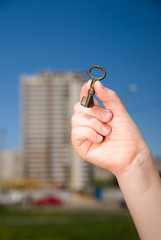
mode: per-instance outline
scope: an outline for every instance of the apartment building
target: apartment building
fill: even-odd
[[[0,181],[11,180],[17,180],[22,178],[23,172],[23,165],[21,152],[17,151],[16,151],[5,149],[0,151]]]
[[[74,152],[71,144],[70,129],[71,131],[70,121],[73,111],[73,106],[79,99],[80,90],[85,81],[85,78],[83,74],[78,72],[43,72],[37,74],[28,76],[26,75],[22,77],[21,82],[22,104],[23,153],[24,163],[24,176],[28,178],[39,179],[45,182],[51,181],[63,188],[70,188],[74,190],[82,190],[87,185],[90,178],[91,170],[91,165],[78,157]]]

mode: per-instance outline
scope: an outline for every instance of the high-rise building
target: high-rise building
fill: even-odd
[[[21,152],[11,150],[7,150],[5,149],[0,151],[0,170],[1,168],[0,175],[0,180],[3,181],[8,180],[12,180],[21,179],[22,177],[23,171],[23,167],[22,156]]]
[[[73,112],[73,106],[78,101],[81,87],[85,81],[84,75],[82,73],[72,72],[43,72],[45,73],[40,73],[30,76],[23,76],[21,83],[22,100],[23,138],[24,173],[26,178],[39,179],[45,181],[52,181],[62,187],[69,187],[76,190],[82,190],[88,183],[90,176],[90,171],[91,165],[81,159],[75,154],[71,144],[70,132],[71,128],[70,120]]]

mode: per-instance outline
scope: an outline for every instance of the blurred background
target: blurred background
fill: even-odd
[[[118,239],[139,239],[114,176],[108,172],[85,162],[74,153],[70,140],[70,120],[73,110],[73,106],[79,99],[79,93],[82,85],[88,80],[87,71],[90,66],[95,64],[103,66],[107,72],[107,77],[101,82],[107,87],[116,91],[141,131],[154,157],[159,172],[161,172],[161,95],[161,0],[116,0],[112,1],[106,0],[76,0],[52,0],[0,0],[0,152],[0,229],[1,239],[62,239]]]

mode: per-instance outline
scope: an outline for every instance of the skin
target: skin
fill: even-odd
[[[93,107],[87,108],[81,106],[79,101],[74,107],[74,114],[72,118],[72,130],[71,137],[73,146],[78,155],[85,160],[93,164],[111,171],[116,177],[121,189],[141,239],[150,240],[154,239],[157,240],[161,239],[161,181],[159,176],[150,151],[138,128],[126,110],[121,101],[115,92],[105,87],[98,81],[94,85],[96,96],[102,101],[104,108],[101,107],[95,99]],[[90,85],[90,81],[82,87],[80,99],[84,96],[86,96]]]

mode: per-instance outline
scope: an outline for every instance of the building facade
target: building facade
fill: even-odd
[[[23,174],[23,167],[22,156],[21,152],[9,150],[1,150],[0,153],[0,181],[11,180],[18,180],[22,178]]]
[[[71,72],[44,72],[46,73],[41,73],[31,76],[23,76],[21,81],[22,103],[22,116],[23,138],[24,175],[28,178],[43,180],[45,182],[51,181],[61,187],[69,188],[69,187],[75,190],[82,190],[87,184],[90,178],[91,170],[91,165],[81,159],[75,154],[71,144],[70,129],[71,131],[71,117],[73,113],[73,106],[79,99],[80,90],[85,81],[83,73]]]

